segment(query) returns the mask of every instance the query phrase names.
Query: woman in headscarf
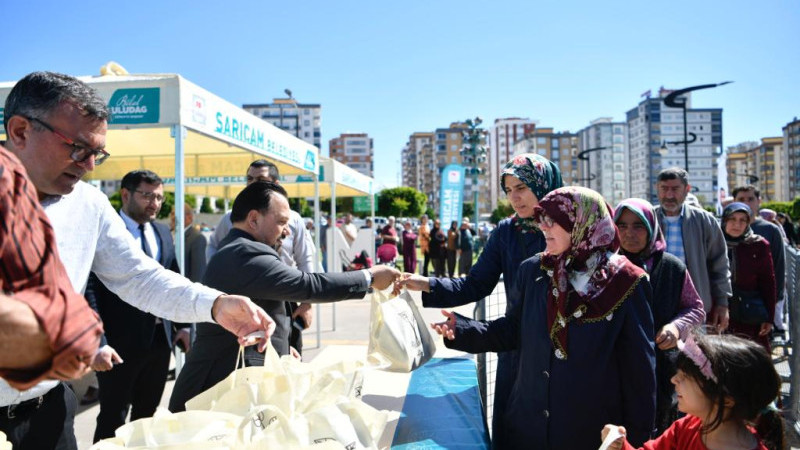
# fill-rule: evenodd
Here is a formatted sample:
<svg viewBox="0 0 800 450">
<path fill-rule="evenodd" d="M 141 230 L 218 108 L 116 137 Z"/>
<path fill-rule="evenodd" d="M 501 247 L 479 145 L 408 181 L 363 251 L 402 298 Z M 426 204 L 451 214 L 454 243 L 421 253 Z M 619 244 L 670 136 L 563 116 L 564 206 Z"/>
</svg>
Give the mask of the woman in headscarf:
<svg viewBox="0 0 800 450">
<path fill-rule="evenodd" d="M 652 308 L 654 324 L 656 351 L 656 379 L 657 385 L 656 408 L 656 424 L 657 434 L 664 432 L 677 418 L 677 408 L 673 401 L 674 387 L 670 380 L 675 372 L 673 361 L 677 353 L 677 340 L 686 340 L 692 328 L 704 323 L 705 317 L 704 305 L 692 282 L 691 277 L 685 266 L 677 257 L 665 252 L 666 242 L 659 226 L 653 205 L 642 199 L 632 198 L 621 201 L 617 206 L 614 217 L 620 236 L 620 253 L 649 273 L 653 294 Z"/>
<path fill-rule="evenodd" d="M 494 448 L 595 450 L 601 445 L 596 432 L 610 416 L 624 422 L 628 434 L 639 446 L 652 434 L 655 410 L 655 364 L 650 286 L 644 271 L 616 252 L 619 246 L 619 237 L 609 210 L 601 195 L 589 189 L 578 187 L 565 187 L 545 195 L 534 212 L 546 241 L 546 251 L 522 262 L 510 297 L 516 300 L 505 316 L 490 322 L 474 320 L 442 310 L 448 320 L 433 326 L 443 336 L 447 347 L 474 353 L 519 350 L 519 359 L 511 393 L 504 410 L 495 412 L 500 416 L 493 429 Z"/>
<path fill-rule="evenodd" d="M 750 227 L 750 221 L 753 213 L 747 204 L 736 202 L 724 208 L 721 224 L 727 245 L 733 291 L 733 297 L 730 301 L 730 321 L 728 332 L 745 336 L 760 344 L 770 351 L 769 336 L 773 324 L 777 294 L 775 277 L 769 243 L 762 237 L 754 233 Z M 738 299 L 760 298 L 767 309 L 767 320 L 759 324 L 746 324 L 736 315 Z"/>
<path fill-rule="evenodd" d="M 533 218 L 533 212 L 540 199 L 553 190 L 562 186 L 561 174 L 556 164 L 537 154 L 522 154 L 516 156 L 505 165 L 500 175 L 500 184 L 514 210 L 514 216 L 501 220 L 488 239 L 487 243 L 466 277 L 454 279 L 422 277 L 405 273 L 400 285 L 412 290 L 422 291 L 422 299 L 424 307 L 455 307 L 475 302 L 491 294 L 502 276 L 506 294 L 506 312 L 520 299 L 509 296 L 519 266 L 524 261 L 545 249 L 544 237 Z M 504 409 L 505 402 L 511 391 L 512 380 L 516 370 L 516 351 L 499 353 L 495 383 L 493 424 L 500 419 L 496 411 Z"/>
</svg>

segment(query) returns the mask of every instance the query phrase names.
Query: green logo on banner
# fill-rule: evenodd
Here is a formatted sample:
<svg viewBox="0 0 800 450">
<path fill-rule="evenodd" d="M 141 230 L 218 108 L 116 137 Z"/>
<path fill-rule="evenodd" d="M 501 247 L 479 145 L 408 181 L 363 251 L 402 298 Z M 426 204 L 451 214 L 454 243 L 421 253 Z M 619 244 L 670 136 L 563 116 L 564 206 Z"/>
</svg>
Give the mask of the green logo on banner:
<svg viewBox="0 0 800 450">
<path fill-rule="evenodd" d="M 363 197 L 354 197 L 353 205 L 354 203 L 353 210 L 355 212 L 371 212 L 371 206 L 369 201 L 370 197 L 368 195 Z M 374 203 L 372 204 L 377 204 L 377 193 L 374 197 Z"/>
<path fill-rule="evenodd" d="M 109 124 L 131 124 L 158 123 L 159 119 L 160 95 L 160 88 L 132 88 L 130 89 L 119 89 L 114 92 L 108 104 L 110 112 Z"/>
</svg>

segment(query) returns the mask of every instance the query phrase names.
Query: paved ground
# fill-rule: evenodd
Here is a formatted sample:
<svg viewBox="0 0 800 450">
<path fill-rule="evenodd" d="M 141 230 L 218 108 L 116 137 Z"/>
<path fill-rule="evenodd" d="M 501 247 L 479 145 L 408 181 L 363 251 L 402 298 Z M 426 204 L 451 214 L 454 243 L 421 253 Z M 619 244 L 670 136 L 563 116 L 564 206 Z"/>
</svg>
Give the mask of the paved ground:
<svg viewBox="0 0 800 450">
<path fill-rule="evenodd" d="M 335 305 L 318 305 L 321 330 L 319 335 L 320 341 L 318 346 L 315 324 L 304 337 L 305 343 L 304 359 L 310 360 L 320 353 L 321 349 L 328 345 L 342 345 L 355 344 L 366 345 L 368 341 L 370 302 L 367 299 L 341 302 Z M 95 426 L 95 421 L 99 407 L 95 404 L 90 406 L 80 406 L 75 421 L 75 428 L 79 449 L 86 449 L 90 448 Z M 779 357 L 784 349 L 776 349 L 776 367 L 787 382 L 788 380 L 789 366 L 786 358 Z M 423 316 L 427 322 L 441 321 L 441 315 L 437 309 L 421 309 Z M 82 396 L 89 382 L 89 377 L 73 382 L 78 397 Z M 787 429 L 792 449 L 800 449 L 800 440 L 793 429 Z M 162 406 L 166 407 L 175 381 L 168 381 L 162 400 Z M 472 304 L 458 309 L 464 315 L 472 316 Z M 784 382 L 784 392 L 788 396 L 788 383 Z M 419 303 L 419 294 L 415 292 L 414 297 Z"/>
</svg>

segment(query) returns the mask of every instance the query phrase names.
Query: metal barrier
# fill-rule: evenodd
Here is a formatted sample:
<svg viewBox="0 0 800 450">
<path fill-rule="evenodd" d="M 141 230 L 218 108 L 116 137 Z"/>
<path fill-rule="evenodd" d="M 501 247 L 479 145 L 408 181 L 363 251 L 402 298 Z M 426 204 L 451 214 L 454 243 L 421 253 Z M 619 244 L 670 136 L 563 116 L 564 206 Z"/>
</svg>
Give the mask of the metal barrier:
<svg viewBox="0 0 800 450">
<path fill-rule="evenodd" d="M 491 429 L 497 359 L 496 353 L 484 353 L 477 355 L 477 362 L 479 378 L 479 385 L 487 421 L 491 433 Z M 502 275 L 500 280 L 492 293 L 487 297 L 476 303 L 473 316 L 477 320 L 492 320 L 501 317 L 505 314 L 506 306 L 506 300 L 505 287 Z"/>
<path fill-rule="evenodd" d="M 786 286 L 789 322 L 788 330 L 789 334 L 787 347 L 789 364 L 789 405 L 785 408 L 789 419 L 794 421 L 795 432 L 800 433 L 800 369 L 800 358 L 794 350 L 793 345 L 800 336 L 800 251 L 787 245 L 786 250 Z"/>
</svg>

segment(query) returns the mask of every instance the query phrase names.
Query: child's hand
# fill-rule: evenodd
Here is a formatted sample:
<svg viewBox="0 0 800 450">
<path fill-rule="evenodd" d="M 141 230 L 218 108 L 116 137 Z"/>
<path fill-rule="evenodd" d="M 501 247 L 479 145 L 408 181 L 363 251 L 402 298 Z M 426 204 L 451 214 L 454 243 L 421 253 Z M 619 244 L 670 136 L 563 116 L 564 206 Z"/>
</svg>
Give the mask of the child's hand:
<svg viewBox="0 0 800 450">
<path fill-rule="evenodd" d="M 431 327 L 440 335 L 449 340 L 455 339 L 455 334 L 456 318 L 454 313 L 445 310 L 441 310 L 441 312 L 447 319 L 446 321 L 438 323 L 431 324 Z"/>
<path fill-rule="evenodd" d="M 611 424 L 606 424 L 601 433 L 602 444 L 598 450 L 621 450 L 623 447 L 626 435 L 626 431 L 624 427 Z"/>
</svg>

